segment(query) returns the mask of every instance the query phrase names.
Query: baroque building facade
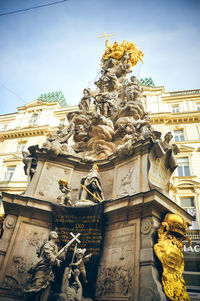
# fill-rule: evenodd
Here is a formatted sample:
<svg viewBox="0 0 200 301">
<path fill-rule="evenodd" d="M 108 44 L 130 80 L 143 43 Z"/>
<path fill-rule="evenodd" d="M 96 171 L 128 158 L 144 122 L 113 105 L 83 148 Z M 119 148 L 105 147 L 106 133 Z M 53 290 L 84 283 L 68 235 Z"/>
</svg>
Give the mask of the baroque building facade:
<svg viewBox="0 0 200 301">
<path fill-rule="evenodd" d="M 185 276 L 188 288 L 193 292 L 195 301 L 195 294 L 200 296 L 200 289 L 198 290 L 198 282 L 200 278 L 200 268 L 199 264 L 200 260 L 200 209 L 200 89 L 193 90 L 169 92 L 165 92 L 164 87 L 157 87 L 143 86 L 143 99 L 146 110 L 150 114 L 151 120 L 151 125 L 157 130 L 163 133 L 171 132 L 173 136 L 173 140 L 179 146 L 180 152 L 176 155 L 178 166 L 171 179 L 170 188 L 170 196 L 177 204 L 194 216 L 194 221 L 188 232 L 193 242 L 191 247 L 185 247 Z M 0 192 L 5 192 L 17 194 L 23 194 L 27 185 L 27 177 L 24 172 L 24 168 L 22 151 L 27 151 L 31 145 L 38 145 L 41 147 L 50 133 L 57 129 L 58 125 L 61 123 L 67 124 L 66 114 L 72 111 L 78 110 L 76 106 L 67 106 L 63 98 L 59 93 L 42 94 L 38 99 L 23 106 L 18 108 L 17 112 L 0 116 Z"/>
</svg>

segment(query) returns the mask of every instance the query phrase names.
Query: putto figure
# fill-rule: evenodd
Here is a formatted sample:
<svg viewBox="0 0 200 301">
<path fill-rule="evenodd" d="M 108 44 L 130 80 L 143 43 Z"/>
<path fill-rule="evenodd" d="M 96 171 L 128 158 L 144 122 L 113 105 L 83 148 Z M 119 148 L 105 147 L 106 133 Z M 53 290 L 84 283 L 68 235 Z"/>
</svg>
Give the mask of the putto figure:
<svg viewBox="0 0 200 301">
<path fill-rule="evenodd" d="M 85 262 L 89 260 L 91 258 L 92 254 L 91 254 L 84 256 L 84 255 L 86 251 L 86 249 L 77 248 L 75 251 L 76 261 L 76 263 L 72 263 L 71 262 L 70 267 L 74 267 L 78 268 L 78 269 L 80 272 L 83 278 L 83 280 L 86 284 L 88 282 L 87 279 L 86 271 L 85 266 Z"/>
<path fill-rule="evenodd" d="M 71 187 L 68 182 L 68 181 L 64 179 L 60 179 L 58 182 L 60 191 L 63 193 L 63 197 L 61 197 L 61 204 L 64 204 L 68 206 L 69 207 L 73 206 L 72 205 L 71 188 Z"/>
</svg>

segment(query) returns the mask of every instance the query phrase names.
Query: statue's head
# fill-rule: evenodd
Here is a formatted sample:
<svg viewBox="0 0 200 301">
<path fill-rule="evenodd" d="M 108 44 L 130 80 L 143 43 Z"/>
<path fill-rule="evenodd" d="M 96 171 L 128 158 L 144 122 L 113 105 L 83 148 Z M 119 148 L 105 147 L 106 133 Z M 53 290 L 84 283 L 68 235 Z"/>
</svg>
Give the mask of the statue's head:
<svg viewBox="0 0 200 301">
<path fill-rule="evenodd" d="M 136 79 L 136 77 L 135 76 L 131 76 L 130 78 L 131 82 L 133 82 L 134 83 Z"/>
<path fill-rule="evenodd" d="M 170 142 L 173 137 L 172 133 L 171 132 L 167 132 L 164 137 L 166 142 Z"/>
<path fill-rule="evenodd" d="M 187 225 L 185 219 L 180 215 L 176 214 L 172 214 L 169 213 L 165 216 L 164 220 L 164 224 L 165 222 L 168 226 L 168 231 L 175 233 L 177 233 L 183 236 L 185 236 L 187 229 Z"/>
<path fill-rule="evenodd" d="M 75 252 L 76 258 L 79 259 L 83 257 L 86 251 L 85 247 L 84 249 L 78 248 L 77 248 Z"/>
<path fill-rule="evenodd" d="M 59 186 L 65 186 L 63 187 L 68 186 L 68 181 L 65 179 L 60 179 L 58 182 Z"/>
<path fill-rule="evenodd" d="M 97 189 L 98 185 L 97 187 L 97 183 L 96 180 L 93 180 L 92 183 L 92 187 L 93 189 Z"/>
<path fill-rule="evenodd" d="M 49 235 L 49 238 L 55 240 L 58 238 L 57 232 L 53 231 L 51 231 Z"/>
</svg>

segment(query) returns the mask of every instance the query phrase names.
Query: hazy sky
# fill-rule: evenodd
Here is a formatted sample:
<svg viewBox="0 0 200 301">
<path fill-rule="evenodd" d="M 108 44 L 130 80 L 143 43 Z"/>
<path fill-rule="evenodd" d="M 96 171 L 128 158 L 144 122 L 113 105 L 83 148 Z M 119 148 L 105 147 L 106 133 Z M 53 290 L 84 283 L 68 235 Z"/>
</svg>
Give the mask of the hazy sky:
<svg viewBox="0 0 200 301">
<path fill-rule="evenodd" d="M 137 66 L 133 72 L 138 77 L 152 77 L 156 86 L 164 85 L 166 91 L 169 91 L 200 88 L 200 0 L 145 0 L 141 1 L 129 0 L 69 0 L 62 3 L 51 6 L 8 15 L 0 16 L 0 114 L 8 113 L 17 111 L 17 107 L 25 104 L 36 99 L 40 94 L 59 90 L 63 92 L 68 103 L 72 105 L 79 102 L 84 88 L 95 80 L 100 70 L 100 60 L 105 48 L 105 39 L 97 38 L 105 33 L 117 35 L 110 38 L 110 42 L 126 40 L 133 41 L 144 54 L 144 63 Z M 0 14 L 39 5 L 55 2 L 57 0 L 0 0 Z"/>
</svg>

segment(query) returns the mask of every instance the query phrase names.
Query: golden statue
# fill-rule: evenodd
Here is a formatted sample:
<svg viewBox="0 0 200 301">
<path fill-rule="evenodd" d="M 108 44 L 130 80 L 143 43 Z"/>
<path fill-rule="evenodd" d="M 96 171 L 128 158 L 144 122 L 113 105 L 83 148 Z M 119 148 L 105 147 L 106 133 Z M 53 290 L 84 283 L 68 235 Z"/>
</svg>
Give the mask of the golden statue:
<svg viewBox="0 0 200 301">
<path fill-rule="evenodd" d="M 134 43 L 135 42 L 127 42 L 124 40 L 119 44 L 115 41 L 113 45 L 106 43 L 106 47 L 107 47 L 104 54 L 102 58 L 102 60 L 103 66 L 106 59 L 107 61 L 110 57 L 111 58 L 119 60 L 125 57 L 128 59 L 128 62 L 130 65 L 129 69 L 130 68 L 134 66 L 138 63 L 139 59 L 142 63 L 143 62 L 142 58 L 144 55 L 136 46 Z"/>
<path fill-rule="evenodd" d="M 183 240 L 188 240 L 191 245 L 191 240 L 186 235 L 187 226 L 183 217 L 177 214 L 167 214 L 162 222 L 158 231 L 158 243 L 154 246 L 154 250 L 162 265 L 163 270 L 162 277 L 162 284 L 166 295 L 170 300 L 177 301 L 188 301 L 190 300 L 186 290 L 185 282 L 182 275 L 184 268 L 184 261 L 182 249 L 183 249 Z"/>
</svg>

